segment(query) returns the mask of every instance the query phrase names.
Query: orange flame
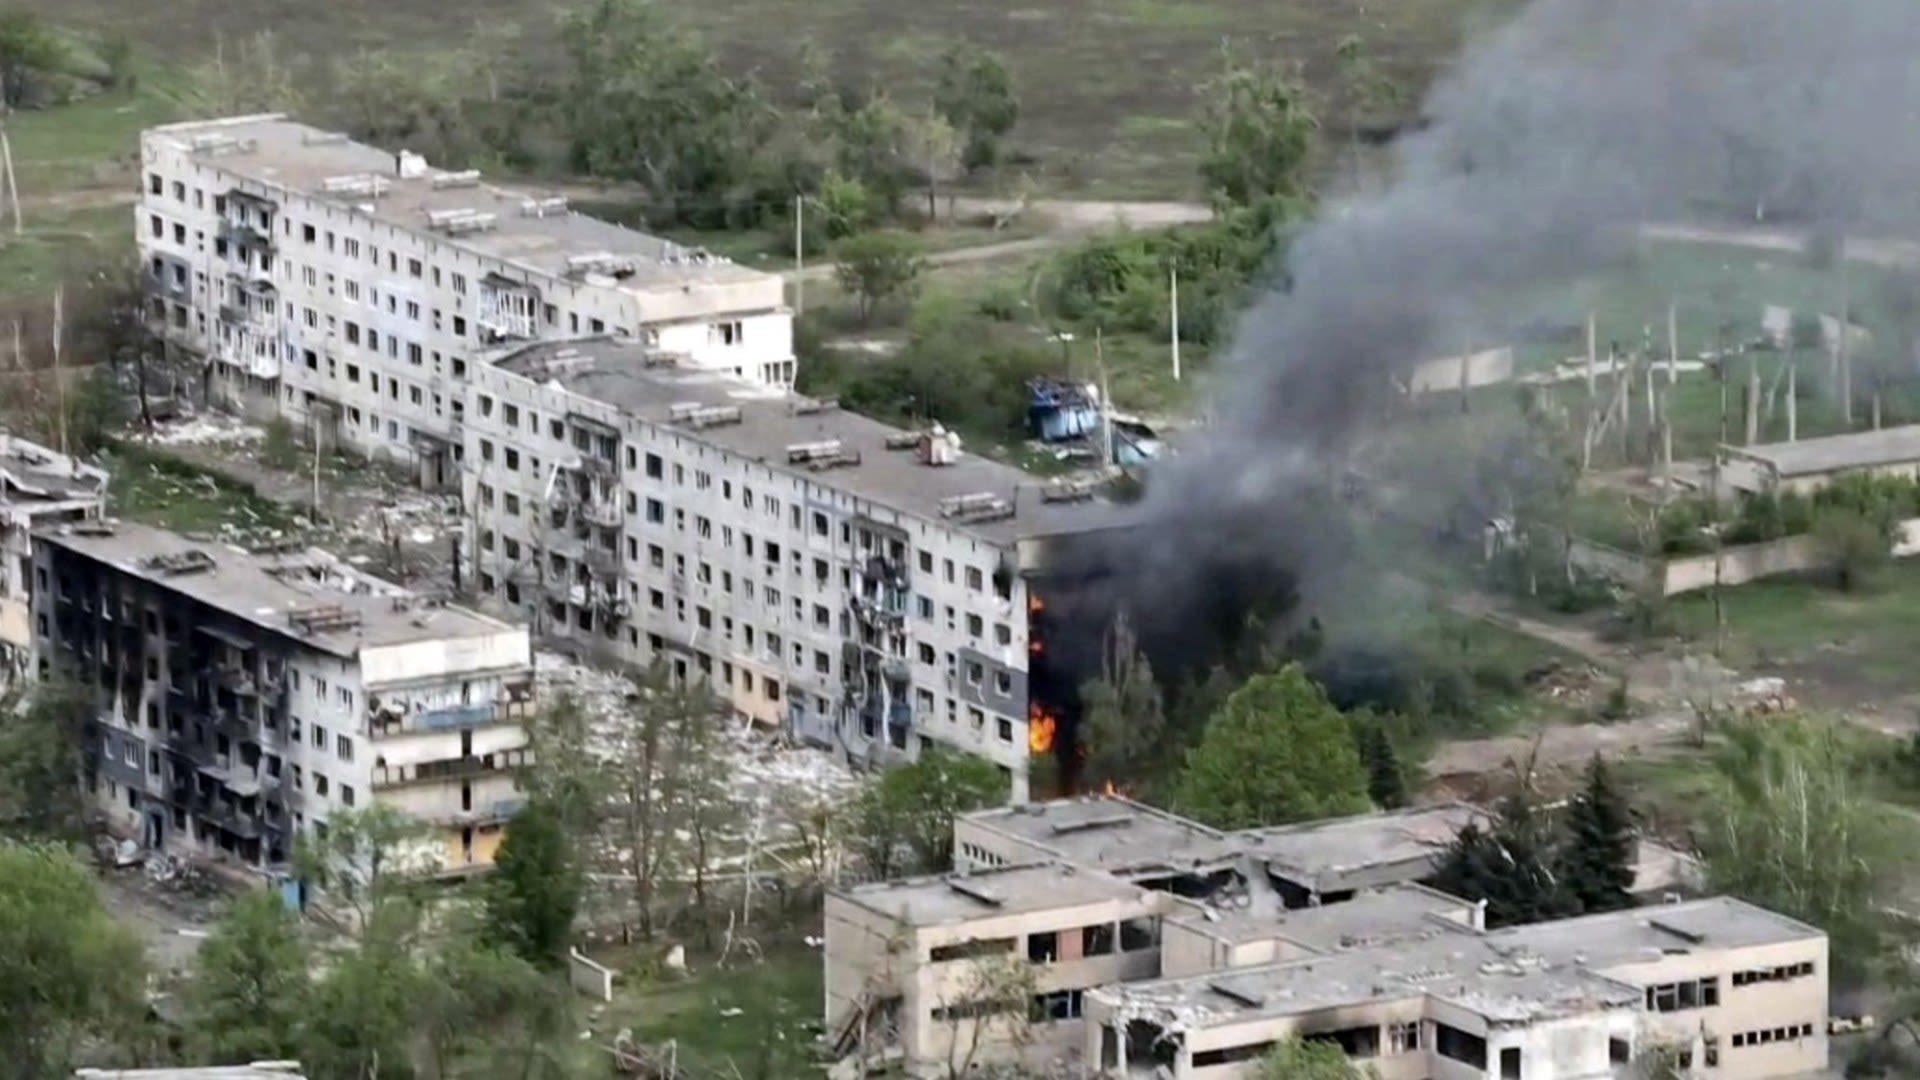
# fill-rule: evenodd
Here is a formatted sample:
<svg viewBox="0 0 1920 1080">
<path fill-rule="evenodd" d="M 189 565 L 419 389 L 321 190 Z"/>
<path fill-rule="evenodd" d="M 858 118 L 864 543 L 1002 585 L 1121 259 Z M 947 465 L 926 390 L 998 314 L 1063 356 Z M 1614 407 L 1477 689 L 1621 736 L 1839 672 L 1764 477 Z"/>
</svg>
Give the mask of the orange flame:
<svg viewBox="0 0 1920 1080">
<path fill-rule="evenodd" d="M 1030 753 L 1041 754 L 1050 752 L 1053 748 L 1057 731 L 1057 719 L 1038 704 L 1032 704 L 1029 709 L 1028 724 L 1028 738 Z"/>
<path fill-rule="evenodd" d="M 1030 613 L 1037 613 L 1045 610 L 1045 602 L 1039 595 L 1030 593 L 1028 599 L 1028 609 Z"/>
<path fill-rule="evenodd" d="M 1109 796 L 1113 796 L 1121 794 L 1112 780 L 1103 781 L 1102 788 L 1102 794 Z"/>
<path fill-rule="evenodd" d="M 1038 638 L 1031 638 L 1029 644 L 1029 651 L 1031 656 L 1041 656 L 1045 654 L 1045 646 L 1043 641 Z"/>
</svg>

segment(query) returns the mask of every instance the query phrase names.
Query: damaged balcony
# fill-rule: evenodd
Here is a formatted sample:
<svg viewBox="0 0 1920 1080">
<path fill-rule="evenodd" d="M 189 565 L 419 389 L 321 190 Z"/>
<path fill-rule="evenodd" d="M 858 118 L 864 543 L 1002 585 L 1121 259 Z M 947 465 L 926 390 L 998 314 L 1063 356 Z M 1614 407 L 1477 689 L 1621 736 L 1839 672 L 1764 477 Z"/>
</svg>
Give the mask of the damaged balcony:
<svg viewBox="0 0 1920 1080">
<path fill-rule="evenodd" d="M 373 771 L 373 788 L 383 790 L 508 774 L 531 763 L 531 751 L 524 748 L 399 766 L 376 765 Z"/>
</svg>

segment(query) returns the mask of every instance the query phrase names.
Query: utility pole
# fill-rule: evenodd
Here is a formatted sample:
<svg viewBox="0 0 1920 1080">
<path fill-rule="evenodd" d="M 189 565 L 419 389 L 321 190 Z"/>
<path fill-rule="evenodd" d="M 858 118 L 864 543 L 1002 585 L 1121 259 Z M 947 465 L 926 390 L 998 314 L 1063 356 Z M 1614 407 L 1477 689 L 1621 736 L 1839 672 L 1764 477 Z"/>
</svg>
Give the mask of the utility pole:
<svg viewBox="0 0 1920 1080">
<path fill-rule="evenodd" d="M 310 522 L 317 529 L 320 522 L 320 466 L 321 444 L 320 431 L 317 417 L 310 407 L 309 413 L 310 423 L 310 437 L 313 448 L 311 467 L 311 509 Z"/>
<path fill-rule="evenodd" d="M 23 231 L 23 219 L 19 200 L 16 175 L 11 154 L 10 141 L 5 126 L 0 124 L 0 163 L 4 164 L 11 211 L 14 221 L 14 233 L 19 236 Z"/>
<path fill-rule="evenodd" d="M 70 455 L 69 436 L 69 422 L 62 366 L 63 288 L 57 287 L 54 294 L 52 352 L 54 380 L 56 389 L 58 414 L 58 427 L 60 450 L 63 456 Z"/>
<path fill-rule="evenodd" d="M 1170 340 L 1172 375 L 1175 382 L 1179 382 L 1181 378 L 1179 303 L 1177 266 L 1170 267 L 1169 277 L 1170 283 Z"/>
<path fill-rule="evenodd" d="M 1677 303 L 1670 302 L 1667 321 L 1668 347 L 1667 382 L 1670 387 L 1677 382 L 1678 349 Z"/>
<path fill-rule="evenodd" d="M 804 196 L 796 193 L 794 200 L 794 231 L 793 235 L 795 270 L 795 314 L 804 314 L 804 257 L 803 230 Z"/>
<path fill-rule="evenodd" d="M 1095 345 L 1097 372 L 1100 382 L 1102 436 L 1104 461 L 1100 467 L 1103 474 L 1115 466 L 1110 394 L 1104 358 L 1102 330 L 1096 324 L 1095 333 Z"/>
</svg>

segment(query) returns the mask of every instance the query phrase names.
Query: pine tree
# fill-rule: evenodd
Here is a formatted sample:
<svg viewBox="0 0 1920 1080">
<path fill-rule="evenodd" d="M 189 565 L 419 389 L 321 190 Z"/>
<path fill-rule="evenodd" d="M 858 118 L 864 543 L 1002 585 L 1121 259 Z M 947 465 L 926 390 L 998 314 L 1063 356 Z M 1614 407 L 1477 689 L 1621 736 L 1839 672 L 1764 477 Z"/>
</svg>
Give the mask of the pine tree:
<svg viewBox="0 0 1920 1080">
<path fill-rule="evenodd" d="M 496 858 L 495 871 L 484 892 L 487 936 L 490 943 L 509 949 L 530 963 L 545 966 L 557 965 L 565 955 L 582 895 L 583 883 L 557 808 L 541 797 L 534 797 L 512 821 Z"/>
<path fill-rule="evenodd" d="M 1561 875 L 1569 892 L 1576 896 L 1587 913 L 1620 910 L 1632 905 L 1631 891 L 1636 843 L 1630 808 L 1613 782 L 1602 758 L 1596 754 L 1587 768 L 1583 790 L 1571 801 L 1565 823 L 1566 835 L 1561 858 Z"/>
<path fill-rule="evenodd" d="M 1447 894 L 1486 903 L 1486 924 L 1491 927 L 1519 925 L 1579 914 L 1579 900 L 1568 891 L 1558 872 L 1553 832 L 1544 815 L 1521 793 L 1504 800 L 1497 823 L 1489 830 L 1472 823 L 1462 829 L 1429 884 Z"/>
<path fill-rule="evenodd" d="M 1405 775 L 1391 736 L 1382 723 L 1377 720 L 1362 722 L 1356 717 L 1355 728 L 1360 740 L 1359 750 L 1368 775 L 1367 785 L 1369 797 L 1375 805 L 1383 809 L 1403 808 L 1409 802 Z"/>
</svg>

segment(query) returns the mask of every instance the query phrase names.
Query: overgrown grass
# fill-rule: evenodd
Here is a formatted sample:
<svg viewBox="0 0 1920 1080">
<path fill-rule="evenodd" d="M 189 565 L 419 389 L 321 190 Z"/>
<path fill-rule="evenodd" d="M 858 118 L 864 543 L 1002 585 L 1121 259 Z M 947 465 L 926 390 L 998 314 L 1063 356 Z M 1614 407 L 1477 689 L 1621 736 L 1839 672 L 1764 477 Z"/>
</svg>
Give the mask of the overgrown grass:
<svg viewBox="0 0 1920 1080">
<path fill-rule="evenodd" d="M 1873 575 L 1866 586 L 1850 593 L 1835 590 L 1830 579 L 1776 578 L 1722 591 L 1729 664 L 1737 668 L 1756 665 L 1802 669 L 1816 677 L 1862 681 L 1863 687 L 1898 692 L 1911 690 L 1914 649 L 1920 645 L 1920 566 L 1909 560 L 1887 566 Z M 1715 639 L 1712 597 L 1706 591 L 1673 598 L 1668 613 L 1681 636 L 1704 646 Z"/>
<path fill-rule="evenodd" d="M 656 1046 L 672 1040 L 678 1048 L 681 1066 L 697 1076 L 794 1077 L 810 1075 L 816 1070 L 811 1048 L 824 994 L 820 953 L 793 944 L 771 950 L 764 962 L 682 976 L 639 977 L 617 989 L 615 999 L 596 1023 L 596 1029 L 611 1033 L 630 1026 L 638 1042 Z"/>
<path fill-rule="evenodd" d="M 304 533 L 306 525 L 289 507 L 256 494 L 250 487 L 209 470 L 198 468 L 162 452 L 125 442 L 104 455 L 102 463 L 113 477 L 109 493 L 109 515 L 191 534 L 241 533 L 251 535 Z"/>
</svg>

